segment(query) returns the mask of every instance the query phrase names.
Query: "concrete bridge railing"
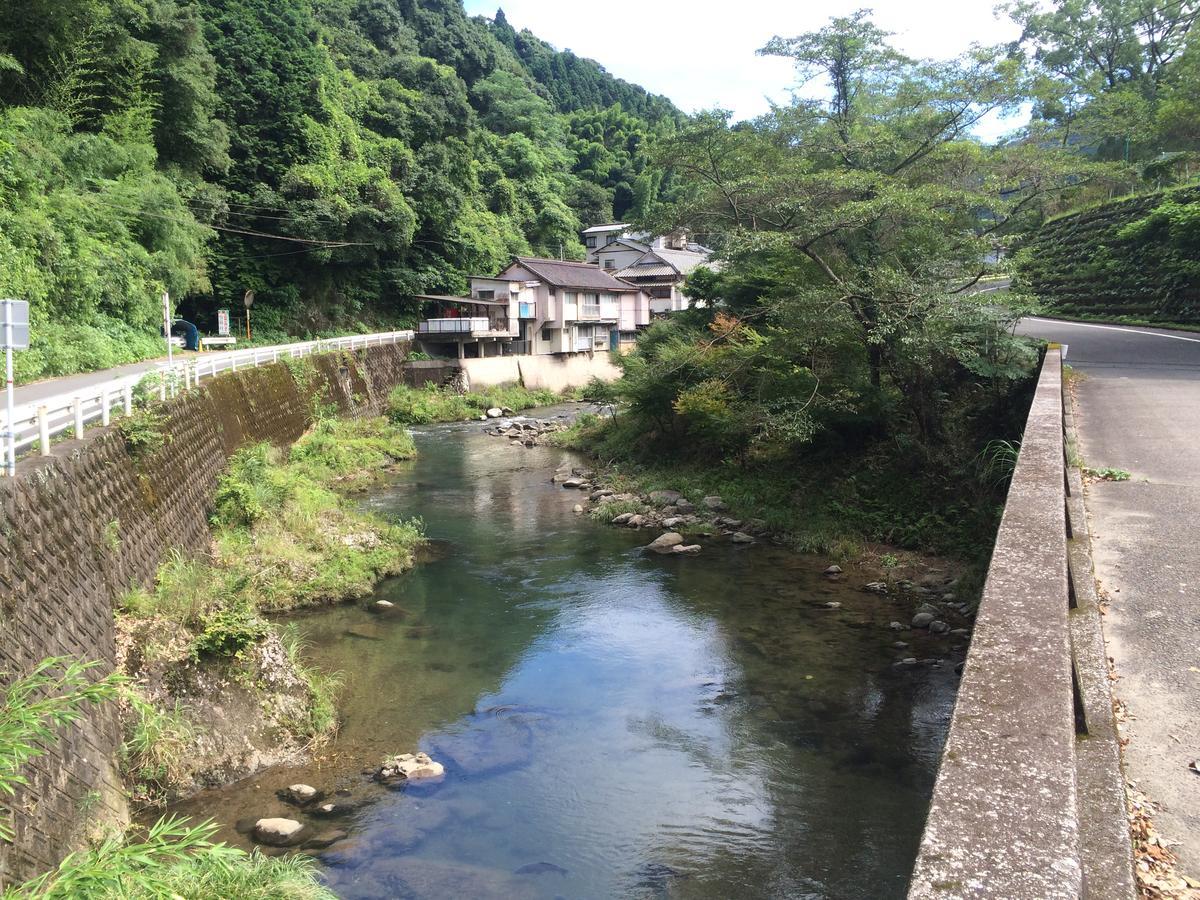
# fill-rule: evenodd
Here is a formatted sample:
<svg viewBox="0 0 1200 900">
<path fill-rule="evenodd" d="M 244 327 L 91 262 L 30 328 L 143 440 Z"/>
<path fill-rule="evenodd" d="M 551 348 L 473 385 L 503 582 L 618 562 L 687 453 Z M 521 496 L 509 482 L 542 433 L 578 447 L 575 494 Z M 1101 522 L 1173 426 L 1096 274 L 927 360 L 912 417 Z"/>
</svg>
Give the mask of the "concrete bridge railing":
<svg viewBox="0 0 1200 900">
<path fill-rule="evenodd" d="M 909 892 L 909 898 L 1000 898 L 1021 900 L 1093 897 L 1133 898 L 1135 891 L 1119 751 L 1097 604 L 1079 470 L 1068 463 L 1064 428 L 1071 425 L 1064 398 L 1061 352 L 1051 348 L 1043 364 L 993 554 Z"/>
</svg>

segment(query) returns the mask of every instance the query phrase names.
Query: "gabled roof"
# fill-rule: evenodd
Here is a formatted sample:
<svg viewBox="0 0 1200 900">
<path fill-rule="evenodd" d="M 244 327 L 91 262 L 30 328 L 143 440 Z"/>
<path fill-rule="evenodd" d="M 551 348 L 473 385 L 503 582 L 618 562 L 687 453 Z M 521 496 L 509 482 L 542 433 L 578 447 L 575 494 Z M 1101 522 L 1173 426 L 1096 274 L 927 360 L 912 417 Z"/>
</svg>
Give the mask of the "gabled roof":
<svg viewBox="0 0 1200 900">
<path fill-rule="evenodd" d="M 632 226 L 625 223 L 608 223 L 606 224 L 600 224 L 592 226 L 583 230 L 583 234 L 606 232 L 626 229 Z"/>
<path fill-rule="evenodd" d="M 628 278 L 660 277 L 670 275 L 681 277 L 690 274 L 694 269 L 708 261 L 709 254 L 688 250 L 655 249 L 647 252 L 635 262 L 617 273 L 617 277 Z"/>
<path fill-rule="evenodd" d="M 636 290 L 633 286 L 618 280 L 594 264 L 528 257 L 515 257 L 509 267 L 520 266 L 547 284 L 561 288 L 600 291 L 625 292 Z"/>
<path fill-rule="evenodd" d="M 626 249 L 633 250 L 644 253 L 651 249 L 646 245 L 630 238 L 618 238 L 608 243 L 602 247 L 596 248 L 592 251 L 598 255 L 611 248 L 615 248 L 619 245 Z"/>
</svg>

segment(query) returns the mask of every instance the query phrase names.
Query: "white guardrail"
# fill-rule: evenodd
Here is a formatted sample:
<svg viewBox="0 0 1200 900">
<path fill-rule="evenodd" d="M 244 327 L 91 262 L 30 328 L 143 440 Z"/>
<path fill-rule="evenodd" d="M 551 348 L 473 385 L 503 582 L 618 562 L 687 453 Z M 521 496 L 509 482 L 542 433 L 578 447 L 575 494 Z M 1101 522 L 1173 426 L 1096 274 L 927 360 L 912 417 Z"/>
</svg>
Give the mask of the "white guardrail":
<svg viewBox="0 0 1200 900">
<path fill-rule="evenodd" d="M 206 352 L 169 365 L 164 363 L 145 371 L 112 379 L 62 394 L 15 406 L 12 423 L 7 430 L 13 434 L 17 453 L 37 445 L 42 455 L 48 455 L 53 437 L 72 429 L 76 438 L 83 436 L 87 425 L 98 422 L 103 426 L 109 425 L 112 418 L 132 413 L 135 387 L 148 376 L 159 375 L 157 388 L 161 400 L 192 387 L 223 372 L 256 367 L 286 359 L 297 359 L 324 352 L 390 344 L 412 340 L 415 334 L 409 330 L 334 338 L 225 352 Z"/>
</svg>

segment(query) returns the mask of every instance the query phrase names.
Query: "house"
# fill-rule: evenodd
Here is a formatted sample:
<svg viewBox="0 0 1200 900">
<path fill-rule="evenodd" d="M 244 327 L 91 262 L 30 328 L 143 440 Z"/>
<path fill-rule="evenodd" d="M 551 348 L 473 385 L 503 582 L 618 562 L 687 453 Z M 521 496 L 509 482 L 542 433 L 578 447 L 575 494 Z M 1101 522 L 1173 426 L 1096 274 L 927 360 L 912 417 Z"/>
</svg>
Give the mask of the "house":
<svg viewBox="0 0 1200 900">
<path fill-rule="evenodd" d="M 438 295 L 423 295 L 432 316 L 419 323 L 417 340 L 437 354 L 468 358 L 521 354 L 539 355 L 607 352 L 620 349 L 622 343 L 632 343 L 638 330 L 650 322 L 650 297 L 636 286 L 617 279 L 595 264 L 518 256 L 496 276 L 472 276 L 470 297 L 461 298 Z"/>
<path fill-rule="evenodd" d="M 681 284 L 697 266 L 707 263 L 712 252 L 709 248 L 691 241 L 687 232 L 680 230 L 664 236 L 654 237 L 644 232 L 634 232 L 628 224 L 610 223 L 590 227 L 581 233 L 588 252 L 587 259 L 605 271 L 642 289 L 650 295 L 650 307 L 652 314 L 659 316 L 689 308 L 690 300 L 682 293 Z"/>
<path fill-rule="evenodd" d="M 659 316 L 686 309 L 690 306 L 691 301 L 681 290 L 683 282 L 698 266 L 709 264 L 711 251 L 707 248 L 684 239 L 659 239 L 653 242 L 651 247 L 635 260 L 614 272 L 615 277 L 638 287 L 648 294 L 651 314 Z"/>
<path fill-rule="evenodd" d="M 592 226 L 582 231 L 581 237 L 587 252 L 586 261 L 590 263 L 597 263 L 597 251 L 606 247 L 614 241 L 626 235 L 632 227 L 625 223 L 609 223 Z"/>
</svg>

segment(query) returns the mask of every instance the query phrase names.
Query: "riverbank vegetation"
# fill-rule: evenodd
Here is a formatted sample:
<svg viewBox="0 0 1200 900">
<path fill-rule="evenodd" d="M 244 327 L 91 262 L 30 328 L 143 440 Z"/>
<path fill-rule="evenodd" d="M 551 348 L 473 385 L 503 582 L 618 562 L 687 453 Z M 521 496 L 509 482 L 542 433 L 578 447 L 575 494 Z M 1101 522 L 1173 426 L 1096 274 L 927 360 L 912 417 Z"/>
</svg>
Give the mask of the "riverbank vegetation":
<svg viewBox="0 0 1200 900">
<path fill-rule="evenodd" d="M 1033 145 L 988 151 L 965 135 L 980 118 L 1019 102 L 1023 89 L 1019 67 L 999 52 L 976 50 L 958 60 L 936 63 L 910 60 L 897 53 L 862 11 L 804 36 L 773 39 L 762 52 L 792 58 L 802 78 L 823 77 L 833 86 L 826 101 L 798 100 L 754 122 L 732 125 L 725 114 L 701 114 L 658 148 L 680 178 L 678 198 L 657 208 L 656 233 L 682 226 L 716 243 L 722 266 L 693 272 L 686 292 L 702 304 L 653 327 L 639 338 L 636 351 L 618 360 L 624 374 L 615 389 L 624 411 L 582 429 L 574 440 L 650 485 L 720 495 L 743 514 L 765 518 L 808 549 L 826 549 L 844 540 L 874 540 L 962 556 L 986 555 L 999 515 L 1005 482 L 986 461 L 991 442 L 1019 440 L 1038 348 L 1011 335 L 1005 314 L 970 291 L 989 270 L 988 256 L 995 246 L 1036 221 L 1045 203 L 1084 191 L 1097 170 L 1066 150 Z"/>
<path fill-rule="evenodd" d="M 251 734 L 272 738 L 278 757 L 329 739 L 337 727 L 335 700 L 338 677 L 303 665 L 297 634 L 275 628 L 265 617 L 268 613 L 365 597 L 380 579 L 410 567 L 422 538 L 418 521 L 390 522 L 362 509 L 348 496 L 416 452 L 408 432 L 382 418 L 346 420 L 320 419 L 287 451 L 259 443 L 239 450 L 218 482 L 212 518 L 213 538 L 210 554 L 195 558 L 174 554 L 163 563 L 153 587 L 131 591 L 118 604 L 119 645 L 125 670 L 135 680 L 123 704 L 127 741 L 124 767 L 137 798 L 152 803 L 190 788 L 206 771 L 232 765 L 226 757 Z"/>
<path fill-rule="evenodd" d="M 9 884 L 0 895 L 6 900 L 90 897 L 98 898 L 177 897 L 202 900 L 212 897 L 327 899 L 334 895 L 320 886 L 310 861 L 300 858 L 277 860 L 249 854 L 210 841 L 217 826 L 211 823 L 196 825 L 171 817 L 145 830 L 135 829 L 98 838 L 91 848 L 70 854 L 59 866 L 23 884 Z M 26 764 L 40 756 L 61 729 L 82 718 L 92 706 L 114 701 L 125 688 L 125 679 L 117 673 L 99 677 L 94 663 L 54 658 L 43 660 L 29 673 L 10 682 L 0 703 L 0 796 L 10 799 L 25 782 L 21 773 Z M 10 839 L 7 819 L 0 821 L 0 837 Z"/>
<path fill-rule="evenodd" d="M 509 409 L 516 411 L 562 402 L 565 397 L 545 389 L 528 389 L 518 384 L 491 386 L 479 392 L 461 393 L 451 388 L 430 384 L 419 389 L 400 384 L 389 393 L 387 414 L 393 422 L 405 425 L 416 425 L 477 419 L 490 408 Z"/>
</svg>

